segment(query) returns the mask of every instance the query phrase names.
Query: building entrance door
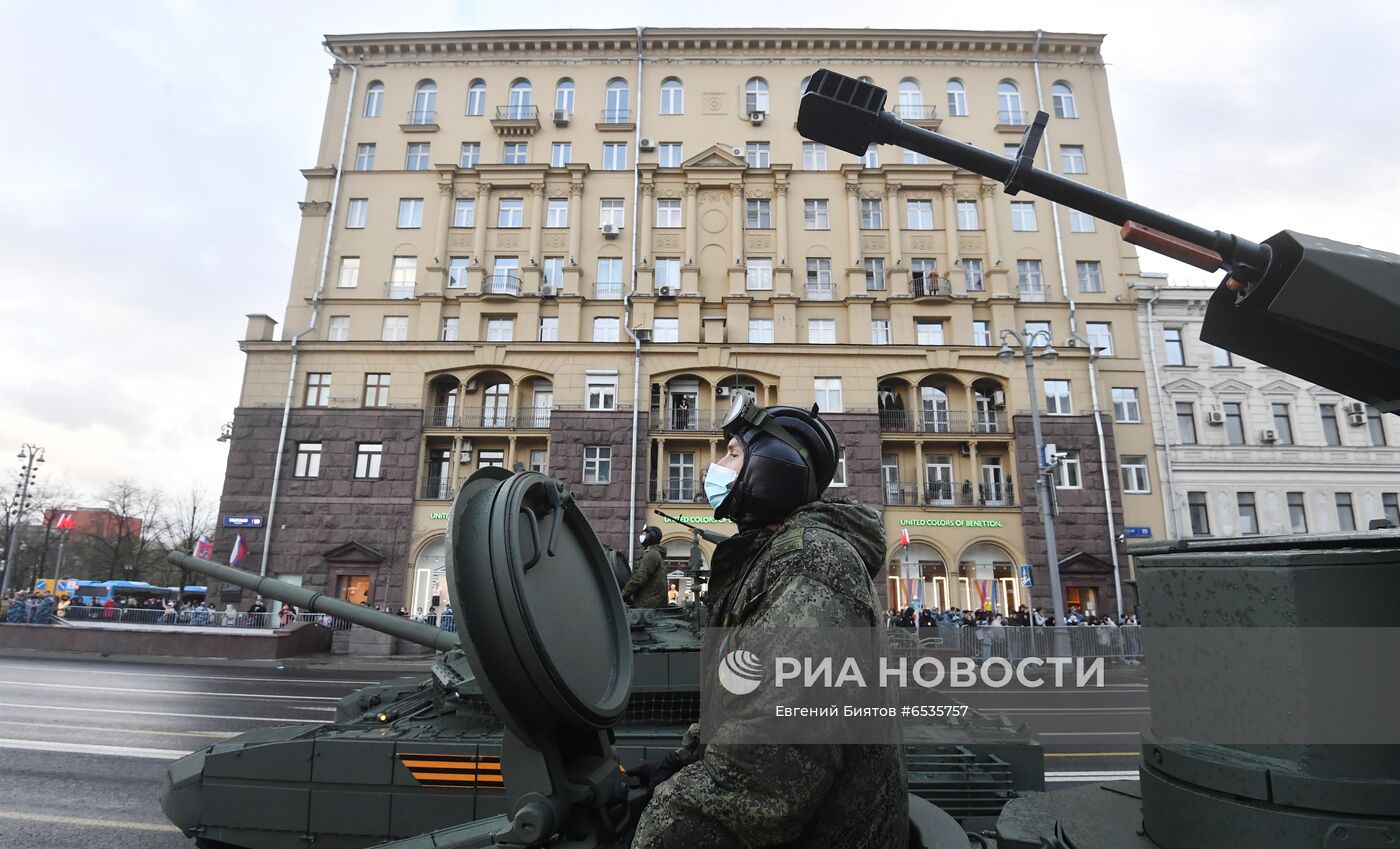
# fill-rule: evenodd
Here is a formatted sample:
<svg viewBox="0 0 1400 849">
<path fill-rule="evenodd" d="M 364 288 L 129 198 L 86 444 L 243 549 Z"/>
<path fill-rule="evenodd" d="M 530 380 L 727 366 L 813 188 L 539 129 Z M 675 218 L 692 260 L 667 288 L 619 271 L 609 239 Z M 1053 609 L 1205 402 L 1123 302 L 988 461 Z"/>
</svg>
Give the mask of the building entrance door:
<svg viewBox="0 0 1400 849">
<path fill-rule="evenodd" d="M 360 604 L 366 602 L 369 596 L 370 582 L 369 576 L 348 575 L 340 576 L 337 582 L 336 594 L 340 598 L 353 604 Z"/>
</svg>

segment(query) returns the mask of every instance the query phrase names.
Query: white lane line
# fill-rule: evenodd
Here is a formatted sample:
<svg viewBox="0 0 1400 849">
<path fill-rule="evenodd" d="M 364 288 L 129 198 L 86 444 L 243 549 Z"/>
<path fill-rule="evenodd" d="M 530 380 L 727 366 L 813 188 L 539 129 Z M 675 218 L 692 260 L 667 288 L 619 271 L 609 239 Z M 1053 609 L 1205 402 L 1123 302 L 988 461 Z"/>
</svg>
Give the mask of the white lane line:
<svg viewBox="0 0 1400 849">
<path fill-rule="evenodd" d="M 1141 732 L 1137 731 L 1096 731 L 1094 732 L 1037 732 L 1034 736 L 1066 736 L 1071 737 L 1094 736 L 1131 736 L 1135 737 L 1140 736 Z"/>
<path fill-rule="evenodd" d="M 109 829 L 121 829 L 164 832 L 179 832 L 175 826 L 168 824 L 142 823 L 137 822 L 105 819 L 82 818 L 11 811 L 0 811 L 0 819 L 4 819 L 48 823 L 60 825 L 71 825 Z"/>
<path fill-rule="evenodd" d="M 202 731 L 198 730 L 180 731 L 168 731 L 118 727 L 74 725 L 65 723 L 60 727 L 64 732 L 81 730 L 108 733 L 167 736 L 205 737 L 219 740 L 234 736 L 242 732 L 230 731 Z M 24 727 L 47 728 L 56 728 L 53 722 L 40 723 L 11 720 L 0 720 L 0 725 L 12 725 Z"/>
<path fill-rule="evenodd" d="M 314 720 L 308 717 L 268 717 L 168 712 L 68 706 L 64 705 L 38 705 L 26 703 L 18 703 L 0 702 L 0 707 L 35 709 L 46 711 L 56 711 L 161 717 L 236 720 L 255 722 L 267 722 L 287 724 L 308 724 Z"/>
<path fill-rule="evenodd" d="M 247 698 L 276 700 L 325 701 L 340 701 L 341 697 L 272 694 L 268 693 L 239 693 L 192 691 L 177 691 L 142 688 L 109 687 L 86 685 L 0 680 L 0 686 L 33 687 L 94 691 L 130 693 L 161 696 L 170 695 L 222 698 Z"/>
<path fill-rule="evenodd" d="M 1140 779 L 1139 773 L 1134 769 L 1133 771 L 1106 771 L 1084 772 L 1045 772 L 1045 778 L 1046 782 L 1087 782 L 1131 780 L 1135 781 Z"/>
<path fill-rule="evenodd" d="M 384 682 L 374 680 L 256 677 L 221 675 L 208 675 L 189 673 L 168 673 L 89 669 L 84 668 L 42 665 L 9 665 L 0 663 L 0 670 L 19 674 L 26 670 L 37 669 L 60 671 L 71 674 L 90 675 L 94 674 L 144 677 L 189 678 L 201 680 L 221 680 L 287 683 L 337 684 L 364 686 L 390 682 L 394 679 L 388 679 Z M 402 677 L 419 677 L 407 674 Z"/>
<path fill-rule="evenodd" d="M 66 753 L 123 757 L 169 761 L 183 757 L 190 752 L 183 750 L 175 750 L 73 743 L 40 741 L 0 738 L 0 749 L 26 750 L 53 753 Z"/>
</svg>

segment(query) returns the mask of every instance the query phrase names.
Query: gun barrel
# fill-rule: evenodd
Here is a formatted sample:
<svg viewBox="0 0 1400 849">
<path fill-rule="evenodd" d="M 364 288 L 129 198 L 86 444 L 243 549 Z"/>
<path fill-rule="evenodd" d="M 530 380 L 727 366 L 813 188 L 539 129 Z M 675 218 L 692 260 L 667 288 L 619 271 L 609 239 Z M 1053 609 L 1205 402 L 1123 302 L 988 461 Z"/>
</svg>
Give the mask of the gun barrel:
<svg viewBox="0 0 1400 849">
<path fill-rule="evenodd" d="M 694 532 L 699 533 L 703 539 L 713 544 L 718 544 L 723 542 L 729 538 L 728 536 L 720 533 L 703 529 L 698 527 L 691 523 L 660 510 L 653 511 L 664 518 L 681 525 L 689 529 Z"/>
<path fill-rule="evenodd" d="M 441 651 L 448 651 L 459 647 L 459 640 L 456 634 L 433 626 L 378 611 L 285 582 L 215 563 L 181 552 L 171 552 L 167 559 L 182 568 L 253 591 L 261 595 L 304 609 L 332 616 Z"/>
</svg>

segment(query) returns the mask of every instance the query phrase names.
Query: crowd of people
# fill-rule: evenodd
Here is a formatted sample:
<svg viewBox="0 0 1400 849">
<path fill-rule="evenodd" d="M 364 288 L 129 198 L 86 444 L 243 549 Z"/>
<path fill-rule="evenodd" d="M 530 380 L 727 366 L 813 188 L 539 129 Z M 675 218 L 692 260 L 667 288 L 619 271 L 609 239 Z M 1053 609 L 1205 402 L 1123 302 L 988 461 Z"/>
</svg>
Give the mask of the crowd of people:
<svg viewBox="0 0 1400 849">
<path fill-rule="evenodd" d="M 1023 605 L 1010 615 L 988 610 L 963 610 L 955 606 L 942 611 L 935 607 L 918 609 L 907 607 L 902 611 L 892 608 L 885 614 L 889 627 L 928 628 L 943 626 L 972 627 L 987 626 L 1052 626 L 1059 624 L 1070 626 L 1115 627 L 1139 624 L 1136 613 L 1117 616 L 1087 613 L 1076 606 L 1071 606 L 1062 623 L 1057 623 L 1055 617 L 1046 615 L 1041 607 L 1030 609 Z"/>
</svg>

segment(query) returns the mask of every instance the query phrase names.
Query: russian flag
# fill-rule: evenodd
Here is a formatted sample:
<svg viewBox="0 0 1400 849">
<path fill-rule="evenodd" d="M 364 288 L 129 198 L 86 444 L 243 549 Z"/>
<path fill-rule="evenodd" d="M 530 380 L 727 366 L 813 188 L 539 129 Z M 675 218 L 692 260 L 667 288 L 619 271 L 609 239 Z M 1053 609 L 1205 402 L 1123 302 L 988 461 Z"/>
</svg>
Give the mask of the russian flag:
<svg viewBox="0 0 1400 849">
<path fill-rule="evenodd" d="M 213 554 L 213 545 L 206 535 L 201 535 L 196 543 L 192 553 L 195 557 L 208 560 L 212 558 Z"/>
<path fill-rule="evenodd" d="M 902 544 L 906 546 L 910 545 L 910 537 L 909 532 L 907 527 L 902 529 L 901 538 Z"/>
<path fill-rule="evenodd" d="M 230 554 L 229 563 L 230 566 L 236 566 L 243 560 L 247 553 L 247 546 L 240 533 L 236 539 Z"/>
</svg>

